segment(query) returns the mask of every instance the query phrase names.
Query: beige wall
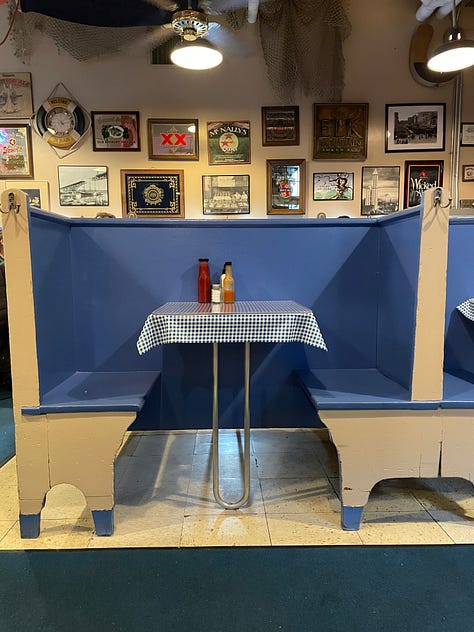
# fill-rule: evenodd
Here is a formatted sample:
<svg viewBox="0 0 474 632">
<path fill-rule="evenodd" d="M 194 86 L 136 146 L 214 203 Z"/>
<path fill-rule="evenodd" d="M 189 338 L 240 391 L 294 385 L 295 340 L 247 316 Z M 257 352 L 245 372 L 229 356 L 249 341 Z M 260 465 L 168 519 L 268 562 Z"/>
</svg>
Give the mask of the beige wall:
<svg viewBox="0 0 474 632">
<path fill-rule="evenodd" d="M 120 168 L 183 168 L 185 172 L 185 205 L 187 218 L 202 218 L 201 179 L 202 174 L 247 173 L 251 175 L 251 217 L 266 217 L 266 159 L 307 158 L 307 216 L 314 217 L 323 210 L 328 217 L 342 215 L 359 216 L 361 192 L 360 183 L 362 166 L 397 165 L 401 167 L 400 204 L 403 199 L 403 177 L 405 160 L 433 159 L 445 161 L 445 183 L 449 188 L 453 81 L 438 88 L 425 87 L 414 81 L 409 71 L 408 56 L 411 37 L 418 25 L 414 15 L 420 3 L 416 0 L 357 0 L 350 3 L 352 34 L 345 42 L 346 82 L 343 98 L 344 102 L 369 102 L 368 156 L 366 162 L 312 161 L 312 98 L 296 97 L 292 103 L 300 105 L 301 145 L 296 147 L 261 147 L 260 106 L 281 104 L 271 91 L 261 50 L 247 59 L 227 56 L 219 68 L 201 73 L 182 70 L 173 66 L 152 66 L 145 51 L 141 50 L 88 62 L 79 62 L 57 48 L 49 38 L 38 35 L 31 63 L 25 65 L 17 59 L 9 42 L 1 48 L 1 72 L 30 71 L 32 76 L 35 109 L 45 100 L 58 82 L 62 82 L 87 110 L 137 110 L 141 113 L 141 153 L 93 152 L 90 135 L 76 152 L 60 160 L 42 139 L 33 134 L 35 179 L 49 181 L 51 210 L 67 215 L 92 216 L 103 209 L 121 216 Z M 385 103 L 447 103 L 446 152 L 384 153 Z M 200 125 L 200 160 L 196 162 L 149 161 L 147 155 L 146 119 L 150 117 L 198 117 Z M 59 207 L 57 165 L 106 165 L 109 169 L 109 208 Z M 208 167 L 205 137 L 206 122 L 212 120 L 251 120 L 251 165 Z M 312 200 L 312 173 L 337 170 L 347 170 L 355 173 L 354 202 L 316 202 Z M 474 68 L 464 72 L 463 121 L 474 121 Z M 474 148 L 461 148 L 460 164 L 474 164 Z M 474 183 L 460 183 L 460 198 L 474 198 Z M 257 37 L 256 25 L 248 25 L 241 37 L 254 42 Z M 442 21 L 432 20 L 439 38 L 451 22 L 448 18 Z M 474 24 L 474 9 L 464 9 L 461 25 Z M 6 31 L 7 6 L 0 6 L 0 32 Z"/>
</svg>

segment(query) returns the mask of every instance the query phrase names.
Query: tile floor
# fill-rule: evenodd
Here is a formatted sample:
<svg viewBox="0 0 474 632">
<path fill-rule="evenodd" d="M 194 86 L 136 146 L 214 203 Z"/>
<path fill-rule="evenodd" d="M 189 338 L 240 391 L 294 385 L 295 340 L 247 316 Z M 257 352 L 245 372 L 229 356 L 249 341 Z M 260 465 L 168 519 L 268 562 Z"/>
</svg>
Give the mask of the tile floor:
<svg viewBox="0 0 474 632">
<path fill-rule="evenodd" d="M 0 468 L 0 549 L 229 546 L 427 544 L 474 543 L 474 485 L 461 479 L 397 479 L 381 482 L 374 488 L 364 512 L 360 531 L 344 532 L 340 526 L 340 505 L 338 497 L 338 469 L 335 451 L 324 430 L 298 429 L 294 430 L 253 430 L 251 444 L 251 502 L 240 510 L 226 511 L 216 504 L 212 497 L 211 433 L 207 431 L 128 433 L 115 464 L 116 493 L 115 532 L 111 538 L 94 536 L 92 519 L 81 492 L 69 485 L 59 485 L 49 492 L 42 514 L 40 538 L 32 540 L 22 540 L 19 535 L 15 458 Z M 221 456 L 222 496 L 234 501 L 241 493 L 239 478 L 243 438 L 234 431 L 223 431 L 220 441 Z"/>
</svg>

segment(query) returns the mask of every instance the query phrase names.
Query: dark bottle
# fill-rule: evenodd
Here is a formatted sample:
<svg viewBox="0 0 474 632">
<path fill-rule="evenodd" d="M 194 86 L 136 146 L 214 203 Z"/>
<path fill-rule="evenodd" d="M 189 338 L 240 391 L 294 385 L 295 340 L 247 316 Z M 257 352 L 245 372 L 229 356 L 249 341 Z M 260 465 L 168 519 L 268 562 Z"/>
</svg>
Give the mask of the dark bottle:
<svg viewBox="0 0 474 632">
<path fill-rule="evenodd" d="M 211 284 L 209 266 L 209 258 L 200 258 L 199 261 L 198 286 L 198 302 L 203 303 L 211 303 Z"/>
</svg>

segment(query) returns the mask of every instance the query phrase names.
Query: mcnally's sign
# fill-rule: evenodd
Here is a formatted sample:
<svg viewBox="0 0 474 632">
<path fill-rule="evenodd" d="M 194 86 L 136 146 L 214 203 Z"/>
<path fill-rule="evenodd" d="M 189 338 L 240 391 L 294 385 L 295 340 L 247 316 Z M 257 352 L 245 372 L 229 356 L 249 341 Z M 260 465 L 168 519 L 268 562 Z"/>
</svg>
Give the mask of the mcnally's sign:
<svg viewBox="0 0 474 632">
<path fill-rule="evenodd" d="M 224 122 L 209 122 L 207 125 L 209 164 L 241 164 L 250 163 L 250 124 L 248 121 L 240 122 Z"/>
</svg>

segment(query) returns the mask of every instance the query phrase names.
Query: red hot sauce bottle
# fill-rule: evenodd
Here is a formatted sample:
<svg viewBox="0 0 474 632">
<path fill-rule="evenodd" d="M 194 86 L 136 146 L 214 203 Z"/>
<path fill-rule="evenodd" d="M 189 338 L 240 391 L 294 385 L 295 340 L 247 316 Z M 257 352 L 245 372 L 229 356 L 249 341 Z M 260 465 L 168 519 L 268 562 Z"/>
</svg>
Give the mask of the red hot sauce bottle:
<svg viewBox="0 0 474 632">
<path fill-rule="evenodd" d="M 198 286 L 198 302 L 203 303 L 211 303 L 211 287 L 209 265 L 209 258 L 200 258 L 199 261 Z"/>
</svg>

